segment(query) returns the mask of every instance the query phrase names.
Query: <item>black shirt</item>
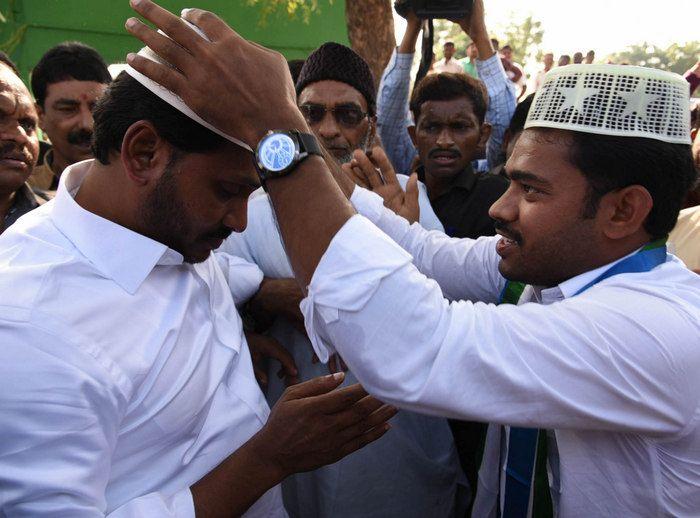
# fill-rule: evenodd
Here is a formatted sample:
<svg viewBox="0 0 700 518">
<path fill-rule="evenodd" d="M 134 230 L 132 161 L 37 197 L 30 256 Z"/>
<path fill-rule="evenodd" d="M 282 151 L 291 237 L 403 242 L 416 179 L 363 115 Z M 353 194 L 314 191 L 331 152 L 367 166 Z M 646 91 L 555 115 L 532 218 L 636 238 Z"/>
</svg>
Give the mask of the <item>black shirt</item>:
<svg viewBox="0 0 700 518">
<path fill-rule="evenodd" d="M 447 192 L 435 199 L 431 199 L 431 204 L 438 218 L 444 226 L 446 234 L 452 237 L 465 238 L 476 238 L 483 236 L 495 234 L 494 221 L 489 217 L 488 212 L 491 205 L 507 190 L 509 183 L 505 177 L 488 174 L 477 174 L 469 167 L 456 177 L 452 185 Z M 417 170 L 419 179 L 425 184 L 425 174 L 422 167 Z"/>
</svg>

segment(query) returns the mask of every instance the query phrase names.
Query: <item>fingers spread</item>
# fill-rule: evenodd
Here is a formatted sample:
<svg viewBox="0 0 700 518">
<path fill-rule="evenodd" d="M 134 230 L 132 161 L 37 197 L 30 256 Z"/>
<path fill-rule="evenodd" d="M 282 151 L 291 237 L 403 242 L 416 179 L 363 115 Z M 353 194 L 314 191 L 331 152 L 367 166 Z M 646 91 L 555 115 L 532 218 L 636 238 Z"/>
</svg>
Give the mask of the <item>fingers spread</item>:
<svg viewBox="0 0 700 518">
<path fill-rule="evenodd" d="M 129 54 L 126 61 L 136 70 L 157 83 L 162 86 L 178 95 L 182 95 L 185 88 L 185 77 L 177 70 L 163 64 L 157 63 L 152 60 L 136 54 Z"/>
<path fill-rule="evenodd" d="M 183 18 L 197 27 L 205 34 L 210 41 L 217 41 L 225 37 L 230 36 L 236 37 L 242 39 L 237 33 L 215 14 L 211 12 L 196 8 L 183 9 L 181 15 Z"/>
<path fill-rule="evenodd" d="M 181 46 L 191 51 L 205 41 L 205 40 L 189 27 L 182 19 L 156 4 L 150 0 L 131 0 L 130 4 L 133 9 L 143 17 L 151 22 Z M 154 51 L 159 52 L 154 47 Z"/>
<path fill-rule="evenodd" d="M 169 38 L 159 33 L 135 18 L 130 18 L 126 23 L 126 27 L 129 32 L 140 40 L 156 54 L 168 63 L 183 72 L 189 69 L 192 57 L 189 52 Z"/>
<path fill-rule="evenodd" d="M 354 168 L 357 168 L 363 175 L 373 190 L 384 185 L 384 180 L 379 170 L 374 165 L 363 151 L 357 149 L 353 154 L 353 158 L 352 163 Z"/>
<path fill-rule="evenodd" d="M 359 436 L 357 436 L 350 440 L 339 449 L 337 458 L 339 459 L 344 457 L 381 438 L 392 427 L 387 423 L 385 424 L 374 428 Z"/>
</svg>

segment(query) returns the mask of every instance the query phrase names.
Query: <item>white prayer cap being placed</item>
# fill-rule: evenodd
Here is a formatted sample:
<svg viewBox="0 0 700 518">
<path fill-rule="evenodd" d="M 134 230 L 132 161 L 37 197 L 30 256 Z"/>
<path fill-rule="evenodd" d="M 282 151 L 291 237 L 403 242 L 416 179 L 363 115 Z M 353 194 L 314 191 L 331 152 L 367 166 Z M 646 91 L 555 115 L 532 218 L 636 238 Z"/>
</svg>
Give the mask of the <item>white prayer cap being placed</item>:
<svg viewBox="0 0 700 518">
<path fill-rule="evenodd" d="M 642 67 L 603 64 L 605 65 L 573 65 L 554 68 L 546 75 L 541 89 L 537 92 L 524 127 L 529 128 L 544 127 L 606 135 L 629 137 L 644 137 L 671 143 L 691 144 L 689 90 L 688 83 L 678 74 Z"/>
<path fill-rule="evenodd" d="M 252 148 L 247 144 L 236 138 L 231 136 L 220 130 L 197 115 L 178 95 L 139 72 L 129 65 L 126 65 L 125 72 L 158 97 L 190 118 L 213 132 L 248 151 L 253 152 Z M 155 62 L 172 66 L 148 47 L 143 47 L 137 54 Z M 209 41 L 207 37 L 198 27 L 183 19 L 184 22 L 198 34 Z M 159 34 L 164 34 L 160 29 Z"/>
</svg>

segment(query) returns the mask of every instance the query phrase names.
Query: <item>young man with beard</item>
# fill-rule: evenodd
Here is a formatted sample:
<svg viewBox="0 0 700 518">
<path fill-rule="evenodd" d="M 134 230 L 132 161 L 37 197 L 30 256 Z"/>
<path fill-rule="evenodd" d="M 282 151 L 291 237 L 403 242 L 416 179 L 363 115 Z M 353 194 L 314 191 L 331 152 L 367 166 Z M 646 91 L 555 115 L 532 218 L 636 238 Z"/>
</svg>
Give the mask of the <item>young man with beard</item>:
<svg viewBox="0 0 700 518">
<path fill-rule="evenodd" d="M 65 42 L 52 48 L 44 54 L 32 71 L 31 85 L 40 119 L 40 127 L 50 140 L 52 145 L 43 158 L 43 162 L 35 170 L 30 180 L 31 185 L 46 190 L 55 190 L 62 172 L 69 165 L 92 157 L 91 144 L 93 125 L 92 110 L 96 102 L 105 90 L 111 79 L 106 63 L 96 50 L 79 42 Z"/>
<path fill-rule="evenodd" d="M 700 506 L 700 348 L 700 279 L 665 250 L 664 239 L 675 223 L 684 195 L 696 178 L 690 148 L 687 85 L 679 75 L 634 66 L 581 66 L 551 72 L 533 104 L 525 129 L 506 167 L 511 187 L 491 209 L 503 237 L 455 240 L 410 224 L 384 207 L 381 199 L 331 173 L 322 158 L 275 155 L 281 163 L 267 158 L 271 143 L 294 141 L 294 133 L 268 132 L 273 128 L 309 131 L 296 106 L 282 56 L 246 41 L 210 13 L 188 9 L 183 16 L 208 34 L 211 42 L 204 41 L 179 20 L 147 0 L 131 0 L 137 11 L 172 36 L 177 46 L 133 18 L 128 29 L 176 66 L 171 68 L 132 54 L 130 64 L 175 91 L 190 107 L 222 131 L 254 147 L 296 277 L 309 291 L 302 305 L 307 330 L 321 360 L 336 351 L 374 394 L 403 407 L 431 414 L 494 422 L 484 451 L 476 515 L 527 516 L 554 512 L 562 516 L 693 515 Z M 364 159 L 359 166 L 378 181 L 375 165 Z M 399 301 L 411 301 L 402 311 L 385 311 Z M 241 107 L 239 96 L 264 100 Z M 261 77 L 277 78 L 260 90 Z M 380 152 L 373 160 L 386 167 Z"/>
<path fill-rule="evenodd" d="M 26 182 L 36 163 L 39 149 L 37 130 L 37 114 L 28 90 L 19 77 L 19 73 L 15 65 L 4 53 L 0 52 L 0 234 L 22 216 L 45 202 L 47 198 L 43 192 L 35 192 Z"/>
<path fill-rule="evenodd" d="M 343 380 L 343 374 L 318 378 L 289 389 L 271 412 L 254 378 L 249 352 L 234 303 L 256 289 L 262 275 L 241 260 L 213 252 L 231 232 L 245 229 L 247 196 L 261 184 L 246 152 L 186 116 L 137 82 L 133 69 L 117 78 L 95 108 L 95 159 L 67 167 L 54 200 L 21 219 L 0 237 L 0 498 L 0 516 L 249 516 L 286 517 L 278 484 L 291 473 L 313 469 L 338 459 L 383 435 L 395 410 L 368 396 L 358 385 L 334 391 Z"/>
<path fill-rule="evenodd" d="M 462 516 L 466 505 L 466 481 L 461 473 L 455 445 L 446 419 L 421 415 L 411 412 L 400 412 L 392 421 L 392 430 L 387 436 L 353 456 L 308 473 L 299 473 L 285 480 L 282 485 L 285 507 L 291 516 L 344 517 L 371 516 L 381 508 L 381 516 L 391 518 L 434 516 Z M 343 368 L 337 358 L 331 358 L 328 366 L 313 358 L 312 347 L 304 330 L 299 306 L 303 293 L 296 282 L 276 225 L 272 206 L 266 193 L 252 196 L 248 206 L 248 226 L 244 232 L 231 234 L 219 250 L 258 265 L 265 277 L 260 289 L 250 302 L 249 309 L 257 323 L 271 321 L 269 332 L 262 338 L 248 339 L 269 361 L 259 363 L 259 379 L 264 381 L 268 403 L 272 405 L 282 396 L 286 383 L 277 374 L 281 362 L 288 379 L 292 375 L 303 381 Z M 349 151 L 365 148 L 370 128 L 364 124 L 365 136 L 361 137 L 341 124 L 344 107 L 373 111 L 375 89 L 369 67 L 364 60 L 348 47 L 327 42 L 308 57 L 297 84 L 298 102 L 313 132 L 321 142 L 334 145 L 341 134 L 348 136 Z M 420 223 L 424 228 L 442 230 L 425 193 L 425 187 L 413 179 L 408 195 L 416 197 L 415 189 L 419 188 Z M 344 161 L 347 148 L 343 147 L 333 157 L 338 166 Z M 353 384 L 356 377 L 347 371 L 345 385 Z M 321 121 L 315 111 L 326 110 Z M 288 353 L 293 361 L 293 371 L 289 366 Z"/>
</svg>

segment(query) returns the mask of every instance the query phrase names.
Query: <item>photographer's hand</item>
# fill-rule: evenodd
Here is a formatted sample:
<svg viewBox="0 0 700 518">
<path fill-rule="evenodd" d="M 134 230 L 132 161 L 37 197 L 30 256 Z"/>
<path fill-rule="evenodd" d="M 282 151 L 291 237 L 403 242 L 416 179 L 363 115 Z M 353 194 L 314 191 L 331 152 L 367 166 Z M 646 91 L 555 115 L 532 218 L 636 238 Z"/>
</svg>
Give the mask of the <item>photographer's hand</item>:
<svg viewBox="0 0 700 518">
<path fill-rule="evenodd" d="M 479 61 L 485 61 L 494 55 L 495 51 L 491 43 L 485 23 L 484 7 L 483 0 L 474 0 L 470 14 L 459 20 L 455 20 L 476 45 L 478 51 Z"/>
<path fill-rule="evenodd" d="M 415 52 L 416 48 L 416 43 L 421 31 L 421 28 L 423 21 L 417 17 L 413 11 L 410 9 L 406 16 L 407 23 L 407 27 L 401 42 L 398 48 L 398 53 L 411 54 Z"/>
</svg>

